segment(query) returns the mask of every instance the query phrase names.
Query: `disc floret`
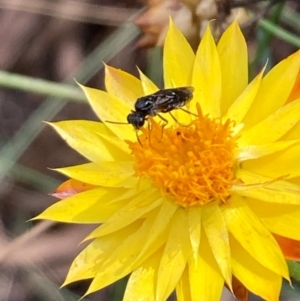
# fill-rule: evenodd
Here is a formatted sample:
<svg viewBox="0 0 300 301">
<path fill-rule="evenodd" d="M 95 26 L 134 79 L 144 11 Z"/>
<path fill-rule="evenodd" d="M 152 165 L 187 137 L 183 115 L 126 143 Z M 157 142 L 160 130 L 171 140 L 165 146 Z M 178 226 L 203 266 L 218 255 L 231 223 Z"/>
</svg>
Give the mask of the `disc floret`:
<svg viewBox="0 0 300 301">
<path fill-rule="evenodd" d="M 203 116 L 200 108 L 197 108 L 198 114 L 187 126 L 176 123 L 172 127 L 162 128 L 162 126 L 151 118 L 149 128 L 144 128 L 139 138 L 141 143 L 129 143 L 131 149 L 135 158 L 135 165 L 136 175 L 149 178 L 153 185 L 161 190 L 163 194 L 172 197 L 173 201 L 183 207 L 199 205 L 203 205 L 213 201 L 216 201 L 225 203 L 230 194 L 230 189 L 234 179 L 234 165 L 233 150 L 236 145 L 231 129 L 232 124 L 229 119 L 224 123 L 219 119 L 212 119 L 208 116 Z"/>
</svg>

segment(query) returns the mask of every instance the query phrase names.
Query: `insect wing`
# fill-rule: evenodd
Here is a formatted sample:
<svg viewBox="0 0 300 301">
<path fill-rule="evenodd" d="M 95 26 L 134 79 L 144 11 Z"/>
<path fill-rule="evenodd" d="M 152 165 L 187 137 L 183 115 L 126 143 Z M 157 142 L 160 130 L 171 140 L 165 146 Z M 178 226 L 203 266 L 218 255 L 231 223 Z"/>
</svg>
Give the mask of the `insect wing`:
<svg viewBox="0 0 300 301">
<path fill-rule="evenodd" d="M 182 107 L 186 104 L 192 99 L 194 88 L 192 87 L 180 87 L 182 88 L 178 88 L 161 90 L 153 94 L 153 96 L 156 96 L 156 100 L 153 104 L 153 108 L 152 106 L 153 111 L 158 112 L 156 113 L 162 112 L 164 113 L 169 112 L 174 109 L 176 109 Z"/>
</svg>

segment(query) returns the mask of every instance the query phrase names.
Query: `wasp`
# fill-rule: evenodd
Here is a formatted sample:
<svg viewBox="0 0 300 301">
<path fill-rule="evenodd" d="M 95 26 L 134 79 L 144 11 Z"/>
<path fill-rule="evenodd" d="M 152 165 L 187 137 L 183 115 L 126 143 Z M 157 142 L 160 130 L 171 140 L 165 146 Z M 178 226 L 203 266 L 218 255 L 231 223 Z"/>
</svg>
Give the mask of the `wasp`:
<svg viewBox="0 0 300 301">
<path fill-rule="evenodd" d="M 164 89 L 160 90 L 152 94 L 138 98 L 135 104 L 135 110 L 133 110 L 128 114 L 127 119 L 128 123 L 133 125 L 133 127 L 137 130 L 144 126 L 146 120 L 148 116 L 159 116 L 164 122 L 168 122 L 158 113 L 165 113 L 170 112 L 175 109 L 181 109 L 189 113 L 190 112 L 182 108 L 182 107 L 192 100 L 194 88 L 192 87 L 178 87 L 180 88 Z M 175 117 L 170 113 L 173 118 Z"/>
<path fill-rule="evenodd" d="M 131 124 L 136 131 L 143 127 L 148 117 L 158 116 L 164 121 L 165 125 L 169 122 L 159 113 L 169 113 L 173 119 L 177 122 L 176 118 L 172 115 L 171 111 L 176 109 L 180 109 L 190 114 L 194 114 L 183 108 L 186 104 L 190 102 L 193 97 L 194 88 L 189 86 L 186 87 L 182 87 L 166 89 L 162 89 L 152 94 L 141 97 L 136 100 L 134 108 L 127 116 L 127 123 L 107 121 L 107 122 L 121 124 Z"/>
</svg>

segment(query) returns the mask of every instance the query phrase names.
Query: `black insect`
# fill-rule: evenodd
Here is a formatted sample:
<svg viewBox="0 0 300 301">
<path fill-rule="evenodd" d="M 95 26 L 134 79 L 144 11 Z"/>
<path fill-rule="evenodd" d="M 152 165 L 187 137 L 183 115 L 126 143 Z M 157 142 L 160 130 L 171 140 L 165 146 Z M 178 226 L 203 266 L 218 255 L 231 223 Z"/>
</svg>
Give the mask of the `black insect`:
<svg viewBox="0 0 300 301">
<path fill-rule="evenodd" d="M 133 127 L 137 130 L 143 127 L 148 116 L 152 116 L 153 117 L 158 115 L 161 119 L 167 122 L 159 113 L 165 113 L 170 112 L 175 109 L 181 109 L 189 113 L 190 112 L 182 108 L 182 107 L 192 100 L 194 88 L 192 87 L 179 87 L 181 88 L 166 89 L 160 90 L 152 94 L 138 98 L 135 104 L 135 110 L 128 114 L 127 119 L 128 123 L 133 125 Z M 171 115 L 173 118 L 175 117 Z"/>
<path fill-rule="evenodd" d="M 145 122 L 149 116 L 158 116 L 164 121 L 165 125 L 169 122 L 159 113 L 170 113 L 171 117 L 177 122 L 176 118 L 172 115 L 171 111 L 176 109 L 180 109 L 190 114 L 193 114 L 182 107 L 190 102 L 193 97 L 193 92 L 195 88 L 188 86 L 187 87 L 183 87 L 167 89 L 163 89 L 156 92 L 152 94 L 138 98 L 135 104 L 135 108 L 128 114 L 127 119 L 127 124 L 131 124 L 137 131 L 144 126 Z M 120 122 L 106 121 L 112 123 L 125 124 Z"/>
</svg>

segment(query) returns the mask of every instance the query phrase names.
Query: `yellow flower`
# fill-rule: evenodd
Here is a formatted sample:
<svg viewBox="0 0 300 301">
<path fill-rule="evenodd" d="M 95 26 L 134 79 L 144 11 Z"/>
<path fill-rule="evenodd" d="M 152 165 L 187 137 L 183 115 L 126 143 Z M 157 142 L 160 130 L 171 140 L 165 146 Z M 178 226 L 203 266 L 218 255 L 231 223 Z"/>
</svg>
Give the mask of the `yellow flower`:
<svg viewBox="0 0 300 301">
<path fill-rule="evenodd" d="M 269 301 L 278 300 L 283 278 L 290 280 L 285 258 L 299 259 L 300 249 L 300 97 L 295 86 L 300 66 L 300 51 L 295 53 L 275 66 L 265 77 L 261 71 L 248 85 L 247 47 L 237 23 L 233 23 L 222 36 L 217 47 L 208 28 L 195 55 L 178 29 L 171 23 L 166 39 L 164 51 L 164 76 L 166 88 L 191 86 L 195 88 L 193 100 L 186 106 L 191 114 L 180 110 L 171 111 L 177 121 L 167 114 L 161 115 L 168 120 L 167 125 L 157 117 L 150 118 L 137 134 L 131 125 L 114 124 L 105 121 L 126 122 L 126 117 L 133 108 L 137 98 L 153 93 L 159 89 L 140 71 L 140 80 L 122 71 L 106 66 L 106 92 L 86 87 L 82 87 L 93 108 L 104 123 L 88 121 L 66 121 L 51 124 L 69 144 L 92 163 L 57 169 L 72 179 L 61 186 L 56 194 L 61 197 L 70 196 L 45 210 L 38 218 L 74 223 L 103 223 L 86 238 L 92 240 L 89 245 L 73 262 L 65 284 L 82 279 L 93 279 L 87 294 L 94 292 L 131 273 L 123 300 L 166 300 L 175 289 L 179 301 L 202 300 L 219 301 L 224 284 L 240 299 L 247 299 L 247 290 Z"/>
</svg>

